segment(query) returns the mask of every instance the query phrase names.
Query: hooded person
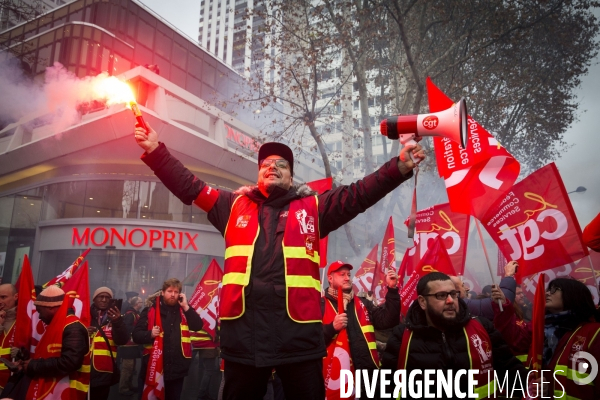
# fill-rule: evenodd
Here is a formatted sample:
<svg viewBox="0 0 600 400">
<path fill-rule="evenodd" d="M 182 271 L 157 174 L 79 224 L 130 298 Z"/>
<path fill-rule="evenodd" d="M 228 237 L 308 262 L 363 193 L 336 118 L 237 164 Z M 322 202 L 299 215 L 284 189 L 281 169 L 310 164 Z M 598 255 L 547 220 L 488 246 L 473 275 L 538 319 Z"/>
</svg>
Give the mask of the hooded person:
<svg viewBox="0 0 600 400">
<path fill-rule="evenodd" d="M 34 303 L 40 319 L 46 325 L 46 329 L 37 346 L 33 358 L 19 362 L 19 368 L 25 372 L 27 378 L 18 387 L 21 391 L 15 396 L 9 398 L 30 398 L 34 392 L 50 393 L 47 398 L 81 400 L 86 399 L 88 393 L 90 353 L 89 342 L 86 328 L 79 320 L 72 309 L 67 308 L 64 291 L 54 284 L 44 289 L 37 297 Z"/>
<path fill-rule="evenodd" d="M 273 368 L 277 369 L 287 399 L 321 399 L 325 396 L 322 363 L 326 352 L 321 323 L 319 265 L 319 239 L 323 238 L 375 204 L 387 194 L 411 177 L 415 162 L 394 157 L 372 174 L 349 185 L 342 185 L 318 195 L 307 185 L 294 185 L 294 159 L 292 150 L 284 144 L 271 142 L 261 145 L 258 154 L 258 173 L 256 186 L 243 187 L 233 192 L 207 185 L 170 154 L 153 129 L 136 127 L 135 140 L 145 152 L 141 158 L 169 190 L 185 204 L 195 204 L 207 213 L 208 220 L 225 238 L 225 262 L 220 308 L 221 332 L 221 354 L 225 362 L 224 399 L 262 398 L 267 390 L 267 383 Z M 417 161 L 425 158 L 420 145 L 409 147 Z"/>
<path fill-rule="evenodd" d="M 419 370 L 437 370 L 446 376 L 450 371 L 454 384 L 450 388 L 450 393 L 445 389 L 437 394 L 437 399 L 453 399 L 459 396 L 458 391 L 468 394 L 469 384 L 467 374 L 459 375 L 468 370 L 478 370 L 474 377 L 478 384 L 473 390 L 479 399 L 497 397 L 492 381 L 495 372 L 500 382 L 504 381 L 505 373 L 512 386 L 516 379 L 522 378 L 520 387 L 525 388 L 526 371 L 520 360 L 513 356 L 502 336 L 494 327 L 492 322 L 482 317 L 472 317 L 467 307 L 449 276 L 439 272 L 432 272 L 421 278 L 417 285 L 418 298 L 409 308 L 405 321 L 394 328 L 383 355 L 382 368 L 393 370 L 404 369 L 408 371 Z M 436 393 L 436 389 L 431 387 L 426 389 L 427 382 L 436 383 L 436 378 L 421 380 L 421 375 L 416 378 L 422 386 L 424 393 Z M 402 399 L 418 398 L 410 397 L 410 393 L 402 393 Z"/>
<path fill-rule="evenodd" d="M 93 293 L 91 309 L 91 323 L 88 329 L 92 345 L 91 362 L 92 367 L 91 371 L 90 394 L 90 400 L 106 400 L 109 395 L 111 386 L 120 381 L 120 371 L 117 364 L 117 346 L 128 344 L 130 337 L 119 309 L 115 306 L 110 308 L 110 300 L 114 297 L 111 289 L 107 287 L 99 287 Z"/>
</svg>

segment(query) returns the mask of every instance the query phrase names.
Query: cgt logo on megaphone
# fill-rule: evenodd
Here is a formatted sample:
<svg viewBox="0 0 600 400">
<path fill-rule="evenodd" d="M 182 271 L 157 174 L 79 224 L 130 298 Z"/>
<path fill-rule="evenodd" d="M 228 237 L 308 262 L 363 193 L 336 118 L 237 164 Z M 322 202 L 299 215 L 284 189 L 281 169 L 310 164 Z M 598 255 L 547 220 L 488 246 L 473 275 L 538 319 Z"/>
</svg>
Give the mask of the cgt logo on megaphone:
<svg viewBox="0 0 600 400">
<path fill-rule="evenodd" d="M 573 381 L 578 385 L 587 385 L 593 382 L 598 374 L 598 362 L 590 353 L 582 351 L 578 351 L 573 355 L 572 362 L 572 368 L 571 368 L 574 372 L 573 377 Z M 590 372 L 586 374 L 586 372 L 590 367 Z"/>
<path fill-rule="evenodd" d="M 439 120 L 437 116 L 433 115 L 428 115 L 430 116 L 425 117 L 422 122 L 423 127 L 429 130 L 435 129 L 438 125 L 439 124 Z"/>
</svg>

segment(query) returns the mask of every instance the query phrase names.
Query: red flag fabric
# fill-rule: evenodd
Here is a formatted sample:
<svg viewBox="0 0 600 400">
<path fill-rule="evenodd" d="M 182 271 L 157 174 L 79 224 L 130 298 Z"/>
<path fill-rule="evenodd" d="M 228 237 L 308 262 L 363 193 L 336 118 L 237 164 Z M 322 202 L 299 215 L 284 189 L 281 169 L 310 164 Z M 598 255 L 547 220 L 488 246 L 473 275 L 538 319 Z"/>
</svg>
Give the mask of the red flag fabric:
<svg viewBox="0 0 600 400">
<path fill-rule="evenodd" d="M 354 369 L 351 363 L 349 342 L 346 329 L 342 329 L 335 338 L 335 346 L 328 346 L 328 353 L 323 362 L 323 373 L 326 391 L 326 400 L 337 400 L 341 399 L 341 382 L 340 378 L 341 370 L 349 370 L 354 376 Z M 343 294 L 341 287 L 338 291 L 338 314 L 344 313 Z M 352 391 L 352 395 L 344 398 L 355 399 L 354 391 Z M 348 383 L 347 381 L 344 390 L 347 394 L 348 390 Z"/>
<path fill-rule="evenodd" d="M 160 299 L 156 298 L 155 326 L 160 327 L 160 333 L 154 340 L 152 348 L 150 353 L 142 397 L 143 400 L 164 400 L 165 396 L 164 378 L 163 351 L 164 331 L 162 325 L 160 310 Z"/>
<path fill-rule="evenodd" d="M 448 253 L 453 264 L 454 269 L 459 275 L 463 274 L 466 258 L 470 217 L 465 214 L 453 212 L 450 207 L 450 203 L 439 204 L 417 212 L 415 227 L 414 247 L 409 250 L 412 256 L 416 255 L 418 261 L 422 258 L 426 252 L 430 241 L 439 235 L 441 235 Z M 405 223 L 408 227 L 408 217 Z"/>
<path fill-rule="evenodd" d="M 37 312 L 33 303 L 36 298 L 33 275 L 27 254 L 25 255 L 19 279 L 19 285 L 17 288 L 19 296 L 19 300 L 17 304 L 17 310 L 15 326 L 14 346 L 19 348 L 23 347 L 30 349 L 32 342 L 33 328 L 39 319 L 37 316 Z"/>
<path fill-rule="evenodd" d="M 589 250 L 583 245 L 581 230 L 567 194 L 555 164 L 553 163 L 539 169 L 512 187 L 503 197 L 492 204 L 489 211 L 481 221 L 490 235 L 507 259 L 517 261 L 520 265 L 515 277 L 519 283 L 525 276 L 573 262 L 587 255 Z"/>
<path fill-rule="evenodd" d="M 218 314 L 220 294 L 220 289 L 222 286 L 222 281 L 223 273 L 217 261 L 214 258 L 196 287 L 189 302 L 189 304 L 200 316 L 203 321 L 203 328 L 214 340 L 216 337 L 218 321 L 219 314 Z"/>
<path fill-rule="evenodd" d="M 532 326 L 532 342 L 528 356 L 527 365 L 531 370 L 541 370 L 542 364 L 542 357 L 544 338 L 545 308 L 545 291 L 545 274 L 541 273 L 539 277 L 533 305 Z"/>
<path fill-rule="evenodd" d="M 70 303 L 65 298 L 51 322 L 47 327 L 40 340 L 35 353 L 31 359 L 37 359 L 59 357 L 61 352 L 63 331 L 67 320 L 67 311 Z M 61 399 L 62 392 L 69 387 L 68 375 L 67 378 L 60 381 L 50 378 L 33 378 L 30 384 L 27 395 L 27 399 L 35 400 L 48 399 Z"/>
<path fill-rule="evenodd" d="M 330 177 L 310 182 L 307 185 L 313 190 L 320 194 L 324 193 L 324 192 L 332 189 L 333 179 Z M 327 255 L 328 237 L 320 238 L 320 267 L 322 268 L 327 265 Z"/>
<path fill-rule="evenodd" d="M 585 257 L 576 264 L 569 275 L 585 284 L 591 292 L 594 298 L 594 304 L 599 304 L 600 296 L 596 285 L 600 276 L 600 253 L 590 250 L 590 254 L 589 257 Z"/>
<path fill-rule="evenodd" d="M 400 294 L 401 298 L 401 312 L 405 315 L 413 301 L 417 298 L 416 286 L 420 279 L 427 274 L 433 272 L 441 272 L 450 275 L 456 275 L 453 265 L 448 255 L 442 238 L 438 235 L 417 266 L 404 286 Z"/>
<path fill-rule="evenodd" d="M 71 279 L 67 280 L 64 285 L 63 289 L 69 302 L 69 307 L 75 311 L 75 314 L 85 326 L 90 326 L 91 322 L 90 305 L 89 276 L 88 278 L 88 263 L 86 260 L 81 267 L 76 270 Z"/>
<path fill-rule="evenodd" d="M 356 295 L 361 292 L 367 292 L 371 290 L 374 272 L 376 269 L 378 264 L 377 260 L 378 248 L 378 244 L 375 245 L 364 260 L 359 268 L 354 275 L 353 280 L 353 291 Z"/>
<path fill-rule="evenodd" d="M 51 285 L 56 285 L 62 288 L 66 281 L 71 278 L 78 268 L 91 249 L 92 248 L 87 248 L 73 263 L 73 264 L 60 274 L 43 285 L 43 289 Z"/>
<path fill-rule="evenodd" d="M 395 268 L 395 243 L 393 221 L 391 215 L 382 241 L 382 250 L 379 264 L 375 270 L 372 282 L 371 290 L 373 294 L 375 302 L 380 304 L 384 302 L 387 291 L 386 275 L 389 268 Z"/>
<path fill-rule="evenodd" d="M 497 271 L 496 275 L 502 277 L 504 277 L 504 268 L 508 262 L 506 258 L 502 253 L 501 249 L 499 248 L 498 247 L 497 262 Z"/>
<path fill-rule="evenodd" d="M 520 164 L 507 150 L 500 146 L 499 142 L 476 121 L 468 115 L 468 132 L 467 150 L 463 149 L 460 145 L 446 138 L 434 137 L 434 144 L 438 170 L 445 183 L 451 208 L 455 212 L 470 214 L 481 219 L 488 209 L 489 205 L 509 189 L 518 177 L 520 170 Z M 453 105 L 453 101 L 449 98 L 427 77 L 427 86 L 430 112 L 438 112 L 448 109 Z"/>
<path fill-rule="evenodd" d="M 477 281 L 469 271 L 470 270 L 466 269 L 462 278 L 464 284 L 468 285 L 470 291 L 474 291 L 478 294 L 482 292 L 482 288 L 478 281 Z"/>
</svg>

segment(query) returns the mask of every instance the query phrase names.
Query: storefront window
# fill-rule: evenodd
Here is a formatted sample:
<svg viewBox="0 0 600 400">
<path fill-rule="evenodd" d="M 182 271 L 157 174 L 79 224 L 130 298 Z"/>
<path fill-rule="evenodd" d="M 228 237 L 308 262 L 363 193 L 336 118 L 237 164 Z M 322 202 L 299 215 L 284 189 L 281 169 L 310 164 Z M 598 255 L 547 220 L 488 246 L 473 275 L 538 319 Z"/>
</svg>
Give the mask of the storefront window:
<svg viewBox="0 0 600 400">
<path fill-rule="evenodd" d="M 166 188 L 163 183 L 155 182 L 141 182 L 140 189 L 140 200 L 141 204 L 140 213 L 140 219 L 165 220 L 183 222 L 190 222 L 189 215 L 189 210 L 190 206 L 185 205 Z"/>
<path fill-rule="evenodd" d="M 83 215 L 84 201 L 86 186 L 86 181 L 76 181 L 72 182 L 68 182 L 53 184 L 46 186 L 45 200 L 42 209 L 42 220 L 49 220 L 67 218 L 81 218 Z"/>
<path fill-rule="evenodd" d="M 135 181 L 89 181 L 86 186 L 84 212 L 83 216 L 89 218 L 136 218 L 139 199 L 139 182 Z"/>
</svg>

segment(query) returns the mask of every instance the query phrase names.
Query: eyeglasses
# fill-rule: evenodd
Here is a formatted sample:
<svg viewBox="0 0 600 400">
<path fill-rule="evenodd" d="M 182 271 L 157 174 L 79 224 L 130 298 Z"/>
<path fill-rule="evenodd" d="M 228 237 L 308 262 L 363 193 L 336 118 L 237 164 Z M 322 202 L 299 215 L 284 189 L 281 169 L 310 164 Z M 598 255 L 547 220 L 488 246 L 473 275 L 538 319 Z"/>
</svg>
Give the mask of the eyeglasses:
<svg viewBox="0 0 600 400">
<path fill-rule="evenodd" d="M 274 163 L 277 168 L 281 169 L 285 169 L 289 168 L 289 163 L 287 160 L 283 159 L 265 159 L 260 161 L 260 168 L 266 168 L 270 167 Z"/>
<path fill-rule="evenodd" d="M 554 293 L 555 295 L 556 291 L 561 291 L 561 288 L 554 286 L 553 286 L 549 288 L 545 291 L 548 292 L 553 295 Z"/>
<path fill-rule="evenodd" d="M 455 290 L 448 292 L 439 292 L 432 294 L 425 294 L 421 296 L 434 296 L 438 300 L 446 300 L 449 295 L 453 298 L 451 299 L 456 299 L 460 297 L 460 292 Z"/>
</svg>

